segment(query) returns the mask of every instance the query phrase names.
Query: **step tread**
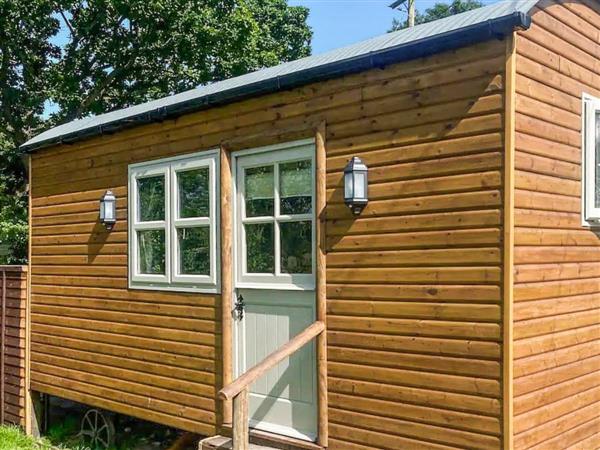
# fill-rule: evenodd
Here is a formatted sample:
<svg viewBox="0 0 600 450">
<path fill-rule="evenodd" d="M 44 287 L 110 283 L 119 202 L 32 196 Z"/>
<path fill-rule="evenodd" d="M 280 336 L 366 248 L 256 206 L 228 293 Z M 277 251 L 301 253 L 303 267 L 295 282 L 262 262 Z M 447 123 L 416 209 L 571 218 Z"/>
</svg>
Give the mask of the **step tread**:
<svg viewBox="0 0 600 450">
<path fill-rule="evenodd" d="M 199 450 L 232 450 L 232 439 L 228 437 L 218 435 L 211 437 L 207 438 L 200 441 L 199 446 Z M 250 443 L 249 450 L 278 450 L 274 447 L 254 444 Z"/>
</svg>

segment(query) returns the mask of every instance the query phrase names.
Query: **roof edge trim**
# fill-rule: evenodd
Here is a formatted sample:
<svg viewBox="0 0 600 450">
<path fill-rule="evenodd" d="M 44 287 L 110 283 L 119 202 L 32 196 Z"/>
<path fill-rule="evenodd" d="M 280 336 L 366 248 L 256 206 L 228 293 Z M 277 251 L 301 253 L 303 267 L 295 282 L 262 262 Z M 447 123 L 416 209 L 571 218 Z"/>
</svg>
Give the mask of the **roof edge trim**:
<svg viewBox="0 0 600 450">
<path fill-rule="evenodd" d="M 30 153 L 40 149 L 62 144 L 71 144 L 78 141 L 116 132 L 125 129 L 175 118 L 182 115 L 232 103 L 297 87 L 385 66 L 460 48 L 493 39 L 499 39 L 517 30 L 527 30 L 531 24 L 531 17 L 525 13 L 517 11 L 511 14 L 475 24 L 462 28 L 382 50 L 268 79 L 254 83 L 162 107 L 140 114 L 128 117 L 30 144 L 24 144 L 19 148 L 25 152 Z"/>
</svg>

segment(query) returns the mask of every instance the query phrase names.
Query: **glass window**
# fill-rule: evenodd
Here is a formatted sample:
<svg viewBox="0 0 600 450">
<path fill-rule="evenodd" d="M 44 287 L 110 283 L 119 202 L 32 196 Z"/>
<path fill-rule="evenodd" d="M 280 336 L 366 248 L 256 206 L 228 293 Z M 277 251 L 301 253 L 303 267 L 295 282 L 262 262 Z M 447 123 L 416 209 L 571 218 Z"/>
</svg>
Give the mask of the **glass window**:
<svg viewBox="0 0 600 450">
<path fill-rule="evenodd" d="M 592 226 L 600 226 L 600 99 L 584 98 L 584 112 L 585 116 L 584 121 L 583 140 L 584 144 L 583 167 L 583 205 L 582 209 L 584 214 L 583 220 L 585 224 Z"/>
<path fill-rule="evenodd" d="M 274 166 L 266 166 L 262 167 L 257 167 L 246 169 L 245 174 L 245 197 L 246 217 L 272 216 L 274 213 Z"/>
<path fill-rule="evenodd" d="M 210 234 L 209 227 L 197 227 L 195 228 L 180 228 L 177 230 L 178 236 L 179 260 L 179 268 L 181 274 L 192 275 L 210 275 Z"/>
<path fill-rule="evenodd" d="M 179 218 L 202 217 L 209 217 L 209 192 L 210 180 L 208 167 L 198 169 L 179 172 L 177 176 L 178 181 L 179 209 Z"/>
<path fill-rule="evenodd" d="M 140 273 L 145 274 L 165 274 L 165 230 L 143 230 L 138 231 L 139 267 Z"/>
<path fill-rule="evenodd" d="M 275 266 L 274 261 L 274 227 L 273 223 L 260 223 L 256 224 L 245 224 L 247 252 L 247 271 L 251 273 L 274 273 Z"/>
<path fill-rule="evenodd" d="M 280 182 L 280 212 L 282 215 L 293 214 L 310 214 L 312 210 L 312 172 L 310 159 L 309 160 L 299 161 L 287 163 L 283 163 L 279 165 L 280 174 L 279 178 Z"/>
<path fill-rule="evenodd" d="M 138 213 L 139 221 L 144 222 L 165 220 L 165 176 L 155 176 L 138 179 L 137 183 L 138 187 L 138 196 L 139 200 L 138 207 Z"/>
<path fill-rule="evenodd" d="M 299 273 L 308 274 L 312 273 L 312 223 L 309 221 L 301 221 L 299 222 L 285 222 L 280 224 L 281 254 L 281 269 L 282 273 Z"/>
<path fill-rule="evenodd" d="M 238 189 L 238 197 L 242 205 L 239 222 L 241 265 L 237 280 L 242 283 L 247 282 L 254 286 L 258 283 L 269 283 L 279 286 L 314 288 L 314 175 L 314 144 L 304 144 L 285 149 L 241 156 L 237 159 Z"/>
<path fill-rule="evenodd" d="M 211 152 L 183 158 L 176 158 L 131 166 L 129 188 L 130 208 L 137 213 L 130 219 L 130 286 L 135 288 L 168 289 L 217 292 L 217 235 L 218 229 L 216 209 L 217 195 L 216 171 L 218 154 Z"/>
<path fill-rule="evenodd" d="M 594 174 L 594 183 L 595 187 L 594 192 L 595 202 L 595 208 L 600 208 L 600 112 L 596 111 L 595 118 L 595 145 Z"/>
</svg>

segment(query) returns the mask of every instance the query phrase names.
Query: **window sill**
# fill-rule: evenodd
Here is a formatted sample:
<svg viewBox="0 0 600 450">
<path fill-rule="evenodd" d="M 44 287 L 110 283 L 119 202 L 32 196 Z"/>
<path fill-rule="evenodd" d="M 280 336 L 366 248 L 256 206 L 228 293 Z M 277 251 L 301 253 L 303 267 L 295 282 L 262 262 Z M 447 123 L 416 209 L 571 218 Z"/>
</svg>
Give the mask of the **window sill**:
<svg viewBox="0 0 600 450">
<path fill-rule="evenodd" d="M 143 290 L 158 291 L 171 292 L 192 293 L 221 294 L 220 286 L 196 286 L 181 284 L 183 285 L 171 284 L 158 284 L 135 282 L 130 281 L 128 287 L 130 290 Z"/>
</svg>

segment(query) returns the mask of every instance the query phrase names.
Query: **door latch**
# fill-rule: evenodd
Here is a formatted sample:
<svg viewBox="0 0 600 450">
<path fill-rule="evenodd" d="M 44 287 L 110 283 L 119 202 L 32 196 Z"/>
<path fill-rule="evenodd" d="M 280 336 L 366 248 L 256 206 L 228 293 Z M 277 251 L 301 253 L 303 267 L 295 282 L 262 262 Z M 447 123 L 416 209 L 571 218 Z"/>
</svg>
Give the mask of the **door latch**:
<svg viewBox="0 0 600 450">
<path fill-rule="evenodd" d="M 242 320 L 244 316 L 244 312 L 245 306 L 243 295 L 239 294 L 236 300 L 235 304 L 234 309 L 236 312 L 237 318 L 238 320 Z"/>
</svg>

